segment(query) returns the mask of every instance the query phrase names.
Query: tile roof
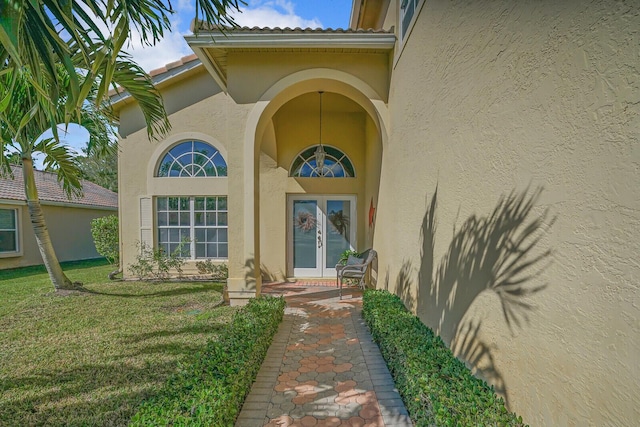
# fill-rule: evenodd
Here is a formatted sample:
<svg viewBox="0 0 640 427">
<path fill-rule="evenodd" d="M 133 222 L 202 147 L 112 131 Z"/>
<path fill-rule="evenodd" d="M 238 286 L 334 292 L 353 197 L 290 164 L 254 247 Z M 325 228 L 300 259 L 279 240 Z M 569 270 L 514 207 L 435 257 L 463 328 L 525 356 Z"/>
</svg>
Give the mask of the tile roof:
<svg viewBox="0 0 640 427">
<path fill-rule="evenodd" d="M 50 202 L 63 203 L 84 206 L 90 206 L 110 208 L 117 208 L 118 196 L 117 194 L 94 183 L 82 179 L 83 193 L 82 197 L 73 197 L 69 199 L 64 192 L 61 185 L 57 182 L 57 175 L 53 173 L 40 171 L 35 170 L 35 176 L 36 184 L 41 202 Z M 26 200 L 22 177 L 22 171 L 21 167 L 13 166 L 13 179 L 10 177 L 0 177 L 0 200 L 5 199 L 24 201 Z"/>
<path fill-rule="evenodd" d="M 196 24 L 199 24 L 198 29 L 200 31 L 244 32 L 261 33 L 309 33 L 340 34 L 355 33 L 360 34 L 364 33 L 393 34 L 395 29 L 391 28 L 390 30 L 380 29 L 360 29 L 324 28 L 305 28 L 297 27 L 293 28 L 289 27 L 257 27 L 259 26 L 250 27 L 246 26 L 242 27 L 223 27 L 215 25 L 213 26 L 207 26 L 206 22 L 199 20 L 196 23 L 195 19 L 191 24 L 192 32 Z"/>
</svg>

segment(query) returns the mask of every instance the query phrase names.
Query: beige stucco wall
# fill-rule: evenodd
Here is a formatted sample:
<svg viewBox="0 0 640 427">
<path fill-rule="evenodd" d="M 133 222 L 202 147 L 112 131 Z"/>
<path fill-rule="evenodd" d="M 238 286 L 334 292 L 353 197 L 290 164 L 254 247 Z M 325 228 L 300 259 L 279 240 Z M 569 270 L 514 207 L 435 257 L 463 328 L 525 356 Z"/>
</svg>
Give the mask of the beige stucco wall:
<svg viewBox="0 0 640 427">
<path fill-rule="evenodd" d="M 131 277 L 129 266 L 136 261 L 136 244 L 141 241 L 141 210 L 140 199 L 162 196 L 228 195 L 228 212 L 243 212 L 243 146 L 245 120 L 251 105 L 238 105 L 217 88 L 214 95 L 201 100 L 201 93 L 212 92 L 211 86 L 217 87 L 212 78 L 208 77 L 202 68 L 202 74 L 190 80 L 181 81 L 163 90 L 162 94 L 166 105 L 183 105 L 169 116 L 172 126 L 171 133 L 160 141 L 149 142 L 145 128 L 137 131 L 120 140 L 119 171 L 119 211 L 121 226 L 122 265 L 126 277 Z M 220 150 L 226 160 L 228 168 L 228 178 L 187 178 L 177 179 L 153 177 L 155 168 L 164 152 L 176 143 L 195 138 L 210 143 Z M 228 265 L 233 274 L 244 276 L 246 258 L 243 246 L 243 218 L 239 215 L 229 214 L 229 259 L 236 261 Z M 129 121 L 135 123 L 138 119 L 137 106 L 133 105 L 121 111 L 121 121 L 126 128 L 136 128 Z M 195 262 L 188 262 L 184 272 L 196 273 Z M 157 241 L 154 222 L 151 228 L 154 245 Z M 190 106 L 189 99 L 193 102 Z"/>
<path fill-rule="evenodd" d="M 533 426 L 636 425 L 640 417 L 640 292 L 637 281 L 640 276 L 640 60 L 639 2 L 581 2 L 445 1 L 427 1 L 393 71 L 389 101 L 392 127 L 384 152 L 375 241 L 380 254 L 379 286 L 398 290 L 427 324 L 437 330 L 456 350 L 508 397 L 509 406 Z M 528 187 L 544 189 L 525 223 L 550 212 L 537 230 L 544 236 L 526 258 L 552 252 L 518 277 L 540 272 L 514 287 L 534 291 L 526 300 L 532 308 L 512 306 L 522 326 L 508 327 L 499 295 L 491 287 L 501 269 L 486 268 L 499 263 L 494 247 L 504 248 L 508 240 L 484 240 L 504 236 L 499 232 L 480 235 L 502 196 L 522 196 Z M 519 221 L 504 214 L 496 215 L 507 229 Z M 437 188 L 437 205 L 430 207 Z"/>
<path fill-rule="evenodd" d="M 83 260 L 102 257 L 96 251 L 91 232 L 91 221 L 96 218 L 116 214 L 116 210 L 81 208 L 45 205 L 43 207 L 45 219 L 54 248 L 59 261 Z M 0 208 L 19 208 L 19 230 L 22 252 L 20 256 L 0 257 L 0 269 L 12 268 L 43 264 L 37 245 L 26 204 L 17 205 L 11 204 L 0 204 Z"/>
</svg>

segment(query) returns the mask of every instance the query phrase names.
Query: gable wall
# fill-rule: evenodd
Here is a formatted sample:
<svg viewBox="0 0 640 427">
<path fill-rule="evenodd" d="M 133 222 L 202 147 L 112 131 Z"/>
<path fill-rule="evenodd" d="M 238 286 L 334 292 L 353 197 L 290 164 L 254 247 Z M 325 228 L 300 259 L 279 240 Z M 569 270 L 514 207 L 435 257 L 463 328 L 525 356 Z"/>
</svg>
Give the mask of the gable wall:
<svg viewBox="0 0 640 427">
<path fill-rule="evenodd" d="M 640 66 L 638 60 L 640 16 L 631 3 L 600 1 L 539 2 L 431 0 L 426 3 L 392 72 L 390 97 L 391 125 L 389 143 L 385 145 L 374 247 L 379 251 L 378 286 L 394 290 L 467 361 L 477 357 L 472 367 L 506 396 L 510 407 L 532 425 L 633 425 L 640 417 L 639 325 L 640 190 Z M 526 223 L 550 211 L 539 230 L 548 229 L 528 259 L 552 251 L 523 275 L 540 272 L 523 283 L 522 289 L 540 289 L 526 300 L 532 310 L 514 308 L 522 327 L 508 327 L 499 295 L 486 287 L 497 282 L 492 262 L 499 252 L 483 240 L 483 226 L 503 196 L 530 194 L 540 186 L 543 190 Z M 502 213 L 503 224 L 513 225 L 515 220 Z M 437 207 L 429 208 L 437 189 Z M 507 241 L 497 241 L 494 248 L 504 248 Z M 435 213 L 433 224 L 425 213 Z M 505 237 L 496 231 L 489 237 Z"/>
</svg>

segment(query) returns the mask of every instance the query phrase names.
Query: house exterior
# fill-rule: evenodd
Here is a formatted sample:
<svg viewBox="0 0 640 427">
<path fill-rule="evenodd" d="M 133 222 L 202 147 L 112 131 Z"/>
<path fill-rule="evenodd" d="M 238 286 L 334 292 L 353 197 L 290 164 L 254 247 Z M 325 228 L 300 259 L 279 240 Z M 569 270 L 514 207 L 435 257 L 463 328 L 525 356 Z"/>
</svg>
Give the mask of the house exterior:
<svg viewBox="0 0 640 427">
<path fill-rule="evenodd" d="M 82 181 L 84 195 L 69 199 L 58 182 L 56 174 L 40 171 L 34 171 L 36 183 L 47 227 L 57 256 L 60 261 L 70 261 L 97 258 L 102 257 L 96 251 L 91 232 L 91 221 L 95 218 L 117 214 L 117 194 L 88 181 Z M 32 227 L 25 196 L 21 167 L 12 167 L 13 177 L 0 177 L 0 269 L 39 265 L 43 263 Z"/>
<path fill-rule="evenodd" d="M 297 277 L 333 277 L 336 254 L 347 248 L 374 248 L 379 252 L 371 284 L 394 292 L 476 372 L 506 398 L 508 406 L 532 425 L 634 425 L 640 417 L 640 312 L 638 280 L 640 273 L 640 61 L 640 17 L 635 2 L 560 2 L 364 0 L 353 3 L 350 30 L 242 28 L 226 32 L 203 28 L 198 36 L 186 37 L 195 54 L 154 73 L 173 126 L 170 135 L 158 142 L 149 142 L 140 110 L 125 93 L 113 98 L 120 117 L 119 204 L 123 269 L 135 261 L 137 242 L 173 251 L 180 246 L 192 269 L 198 258 L 229 262 L 228 289 L 233 304 L 259 294 L 263 281 Z"/>
</svg>

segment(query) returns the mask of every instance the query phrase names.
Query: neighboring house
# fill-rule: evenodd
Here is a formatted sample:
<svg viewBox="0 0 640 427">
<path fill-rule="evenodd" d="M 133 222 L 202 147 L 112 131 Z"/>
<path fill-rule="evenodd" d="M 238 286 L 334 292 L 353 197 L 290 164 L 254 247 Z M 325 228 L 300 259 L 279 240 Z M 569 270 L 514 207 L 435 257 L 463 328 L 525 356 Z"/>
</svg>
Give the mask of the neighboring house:
<svg viewBox="0 0 640 427">
<path fill-rule="evenodd" d="M 48 230 L 57 256 L 60 261 L 82 260 L 101 257 L 96 251 L 92 236 L 90 223 L 95 218 L 117 214 L 118 194 L 87 181 L 82 181 L 84 196 L 68 198 L 59 183 L 55 174 L 47 172 L 35 171 L 35 179 Z M 43 264 L 31 223 L 25 196 L 21 167 L 13 167 L 13 179 L 9 177 L 0 178 L 0 269 L 12 268 L 33 265 Z"/>
<path fill-rule="evenodd" d="M 481 1 L 354 1 L 350 30 L 239 28 L 224 34 L 214 29 L 186 39 L 196 53 L 153 73 L 174 127 L 164 140 L 149 143 L 140 110 L 125 93 L 113 98 L 120 116 L 121 151 L 119 162 L 122 260 L 124 271 L 135 261 L 138 241 L 173 252 L 184 239 L 189 268 L 200 258 L 229 261 L 229 294 L 235 304 L 260 292 L 262 278 L 333 277 L 336 258 L 348 246 L 360 250 L 373 246 L 380 254 L 373 277 L 374 285 L 395 292 L 481 376 L 489 381 L 530 425 L 635 425 L 640 417 L 640 143 L 640 16 L 633 2 Z M 316 152 L 320 141 L 320 114 L 325 176 L 318 177 Z M 522 230 L 533 221 L 530 238 L 521 242 Z M 540 234 L 540 241 L 528 251 L 529 242 Z M 526 205 L 537 187 L 543 192 Z"/>
</svg>

